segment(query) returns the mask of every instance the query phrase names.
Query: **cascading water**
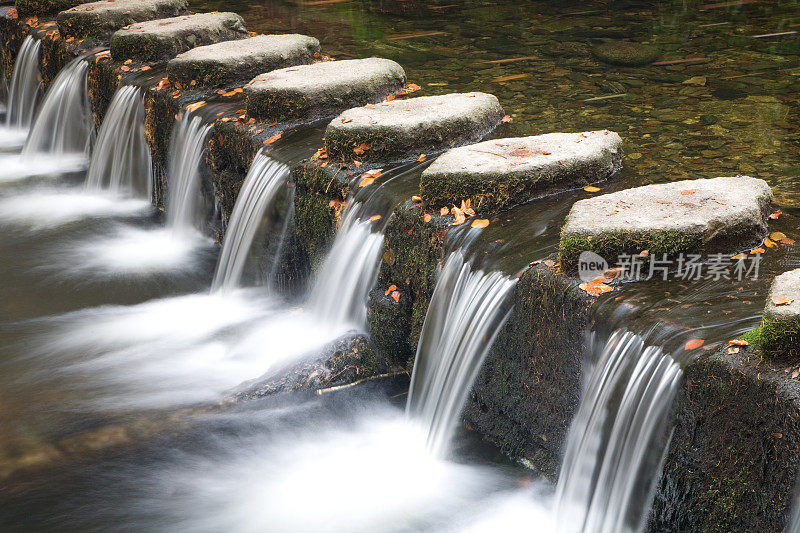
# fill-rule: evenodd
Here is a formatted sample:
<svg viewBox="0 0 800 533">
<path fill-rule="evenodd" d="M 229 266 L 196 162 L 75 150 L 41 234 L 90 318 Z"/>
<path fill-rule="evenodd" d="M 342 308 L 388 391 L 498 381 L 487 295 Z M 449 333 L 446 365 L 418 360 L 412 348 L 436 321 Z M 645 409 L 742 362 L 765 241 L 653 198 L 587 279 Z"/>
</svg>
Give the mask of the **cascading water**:
<svg viewBox="0 0 800 533">
<path fill-rule="evenodd" d="M 24 41 L 18 54 L 14 68 L 7 107 L 6 126 L 10 128 L 20 130 L 27 129 L 33 120 L 38 93 L 41 83 L 41 75 L 39 70 L 40 50 L 41 42 L 29 35 Z"/>
<path fill-rule="evenodd" d="M 568 436 L 567 446 L 556 494 L 556 519 L 560 532 L 612 533 L 642 531 L 652 499 L 652 493 L 671 434 L 667 420 L 682 374 L 679 365 L 659 348 L 645 345 L 641 338 L 629 332 L 617 331 L 609 339 L 590 378 L 585 394 Z"/>
<path fill-rule="evenodd" d="M 204 142 L 210 128 L 199 116 L 193 116 L 190 112 L 186 111 L 174 128 L 170 141 L 168 166 L 169 186 L 169 196 L 167 214 L 167 224 L 174 231 L 180 233 L 195 233 L 200 223 L 200 168 L 203 156 Z"/>
<path fill-rule="evenodd" d="M 87 175 L 87 189 L 94 191 L 107 191 L 120 196 L 151 200 L 153 183 L 150 151 L 144 136 L 144 125 L 145 113 L 141 89 L 133 86 L 123 86 L 116 91 L 102 124 Z"/>
<path fill-rule="evenodd" d="M 81 58 L 72 61 L 58 74 L 49 89 L 22 151 L 23 158 L 28 159 L 38 158 L 43 154 L 61 155 L 66 154 L 83 154 L 88 157 L 90 153 L 95 130 L 90 110 L 87 91 L 88 62 Z"/>
<path fill-rule="evenodd" d="M 497 272 L 487 272 L 472 269 L 471 263 L 465 259 L 461 251 L 457 250 L 450 254 L 432 296 L 419 341 L 406 409 L 406 414 L 426 432 L 428 449 L 437 456 L 445 456 L 467 394 L 494 339 L 508 315 L 507 296 L 517 281 Z"/>
<path fill-rule="evenodd" d="M 362 204 L 356 204 L 350 206 L 338 231 L 332 247 L 318 275 L 310 298 L 311 306 L 319 318 L 329 324 L 350 324 L 357 328 L 363 327 L 366 323 L 366 302 L 369 290 L 373 287 L 377 276 L 380 256 L 384 240 L 384 231 L 373 231 L 374 223 L 363 215 Z"/>
<path fill-rule="evenodd" d="M 288 167 L 259 152 L 254 159 L 239 193 L 229 221 L 212 286 L 212 292 L 227 292 L 240 286 L 245 268 L 251 255 L 253 243 L 260 240 L 259 236 L 265 232 L 264 217 L 284 187 L 289 175 Z M 272 271 L 278 258 L 290 218 L 286 215 L 276 249 L 269 255 L 273 261 Z"/>
</svg>

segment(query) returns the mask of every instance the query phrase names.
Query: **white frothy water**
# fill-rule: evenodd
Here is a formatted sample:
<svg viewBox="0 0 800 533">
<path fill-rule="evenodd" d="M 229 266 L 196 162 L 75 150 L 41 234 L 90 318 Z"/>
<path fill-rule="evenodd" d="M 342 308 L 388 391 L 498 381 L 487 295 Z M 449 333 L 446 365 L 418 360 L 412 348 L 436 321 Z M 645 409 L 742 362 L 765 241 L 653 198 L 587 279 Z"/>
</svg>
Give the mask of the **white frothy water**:
<svg viewBox="0 0 800 533">
<path fill-rule="evenodd" d="M 608 340 L 591 378 L 569 434 L 556 496 L 556 518 L 560 532 L 611 533 L 642 531 L 651 504 L 654 489 L 671 433 L 667 419 L 682 374 L 679 366 L 671 357 L 655 347 L 645 347 L 643 339 L 631 333 L 618 331 Z"/>
<path fill-rule="evenodd" d="M 310 298 L 310 305 L 321 320 L 330 323 L 351 325 L 356 328 L 363 328 L 366 323 L 366 304 L 368 293 L 375 284 L 384 237 L 383 231 L 373 231 L 374 224 L 368 219 L 363 219 L 359 203 L 348 208 L 344 219 L 337 233 L 332 247 L 315 281 Z"/>
<path fill-rule="evenodd" d="M 436 456 L 445 456 L 469 390 L 497 333 L 509 314 L 504 304 L 516 281 L 496 272 L 475 271 L 459 250 L 450 253 L 432 296 L 421 333 L 413 370 L 406 410 L 409 417 L 419 425 L 427 435 L 427 446 Z"/>
<path fill-rule="evenodd" d="M 77 157 L 84 156 L 88 159 L 94 134 L 94 125 L 90 110 L 87 91 L 88 62 L 82 57 L 71 62 L 62 69 L 49 88 L 22 152 L 23 160 L 34 161 L 45 154 L 56 156 L 68 154 Z"/>
<path fill-rule="evenodd" d="M 279 192 L 285 187 L 289 174 L 289 168 L 260 152 L 255 157 L 236 200 L 225 235 L 212 287 L 212 292 L 232 290 L 240 286 L 245 268 L 251 255 L 254 242 L 259 241 L 258 234 L 269 230 L 265 228 L 264 215 L 274 203 Z M 282 243 L 288 225 L 289 217 L 285 217 L 280 239 Z M 280 257 L 280 243 L 274 254 L 275 261 Z"/>
<path fill-rule="evenodd" d="M 87 189 L 93 191 L 104 190 L 121 197 L 151 199 L 153 187 L 152 169 L 150 151 L 144 136 L 144 125 L 145 113 L 141 89 L 133 86 L 122 86 L 116 92 L 103 121 L 93 153 L 86 180 Z"/>
<path fill-rule="evenodd" d="M 41 76 L 39 68 L 41 42 L 29 35 L 23 42 L 18 54 L 14 68 L 7 107 L 6 125 L 10 130 L 26 131 L 33 121 L 38 93 L 41 83 Z"/>
<path fill-rule="evenodd" d="M 0 198 L 0 221 L 8 223 L 27 226 L 34 230 L 49 229 L 88 218 L 103 218 L 107 217 L 145 215 L 151 212 L 152 208 L 150 202 L 138 199 L 121 199 L 101 192 L 93 193 L 81 190 L 63 190 L 43 188 L 36 188 L 31 191 Z"/>
<path fill-rule="evenodd" d="M 210 126 L 206 125 L 199 116 L 193 116 L 187 110 L 173 128 L 170 141 L 168 166 L 169 186 L 169 195 L 167 213 L 167 225 L 177 233 L 196 233 L 202 226 L 200 208 L 201 199 L 200 192 L 200 167 L 203 161 L 204 145 Z"/>
<path fill-rule="evenodd" d="M 478 526 L 474 531 L 488 531 L 487 526 L 498 521 L 487 516 L 490 506 L 534 493 L 514 489 L 514 480 L 491 468 L 453 463 L 433 456 L 426 449 L 426 434 L 407 422 L 398 410 L 387 407 L 372 406 L 349 423 L 340 423 L 321 414 L 305 419 L 303 411 L 290 413 L 301 427 L 260 428 L 253 435 L 222 435 L 216 445 L 221 454 L 176 454 L 175 466 L 155 474 L 147 486 L 148 497 L 139 504 L 148 509 L 158 509 L 166 518 L 159 523 L 169 531 L 205 532 L 234 530 L 244 532 L 270 531 L 277 533 L 304 531 L 331 532 L 455 532 Z M 545 512 L 525 512 L 525 518 L 538 517 L 542 522 L 517 523 L 516 527 L 505 531 L 541 531 L 547 520 Z M 258 420 L 248 416 L 241 423 L 258 427 Z"/>
</svg>

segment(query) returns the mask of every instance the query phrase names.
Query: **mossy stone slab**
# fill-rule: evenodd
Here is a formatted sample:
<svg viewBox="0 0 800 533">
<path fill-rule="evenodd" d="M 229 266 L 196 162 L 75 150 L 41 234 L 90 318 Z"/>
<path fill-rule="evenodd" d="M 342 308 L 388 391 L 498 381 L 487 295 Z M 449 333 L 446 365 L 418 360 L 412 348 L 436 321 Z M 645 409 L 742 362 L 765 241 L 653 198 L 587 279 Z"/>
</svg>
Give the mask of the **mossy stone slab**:
<svg viewBox="0 0 800 533">
<path fill-rule="evenodd" d="M 771 190 L 764 180 L 742 176 L 682 181 L 638 187 L 579 201 L 574 204 L 563 227 L 560 244 L 560 259 L 564 268 L 573 269 L 581 252 L 592 251 L 614 264 L 621 254 L 638 254 L 645 250 L 661 259 L 665 253 L 671 261 L 677 261 L 679 254 L 699 254 L 734 253 L 759 243 L 766 233 L 769 207 L 773 197 Z"/>
<path fill-rule="evenodd" d="M 470 92 L 399 100 L 347 110 L 335 118 L 326 128 L 326 146 L 329 156 L 334 159 L 349 160 L 357 156 L 359 160 L 387 162 L 415 159 L 421 154 L 431 154 L 481 140 L 501 123 L 504 112 L 498 100 L 494 95 L 478 92 Z"/>
<path fill-rule="evenodd" d="M 243 18 L 235 13 L 225 12 L 223 13 L 205 13 L 168 18 L 136 23 L 119 30 L 113 34 L 110 44 L 112 58 L 117 61 L 132 59 L 140 61 L 155 61 L 166 60 L 195 47 L 226 41 L 245 38 L 247 33 Z"/>
<path fill-rule="evenodd" d="M 66 37 L 82 38 L 87 36 L 94 37 L 101 37 L 131 24 L 144 21 L 177 16 L 185 12 L 187 8 L 187 0 L 103 0 L 79 5 L 58 14 L 57 21 L 60 33 Z"/>
<path fill-rule="evenodd" d="M 82 0 L 16 0 L 15 6 L 20 17 L 48 15 L 54 14 L 64 10 L 69 9 L 82 3 Z"/>
<path fill-rule="evenodd" d="M 771 287 L 758 337 L 765 356 L 771 359 L 794 364 L 800 363 L 800 268 L 781 274 L 775 278 Z"/>
<path fill-rule="evenodd" d="M 645 44 L 626 41 L 609 41 L 596 46 L 592 49 L 594 56 L 598 59 L 609 64 L 623 66 L 641 66 L 649 64 L 657 60 L 660 54 L 657 48 L 653 46 Z"/>
<path fill-rule="evenodd" d="M 257 76 L 245 88 L 248 114 L 264 120 L 284 120 L 313 119 L 333 116 L 345 109 L 370 103 L 377 103 L 398 92 L 405 86 L 406 76 L 402 67 L 394 61 L 380 58 L 366 58 L 362 59 L 325 62 L 280 69 Z"/>
<path fill-rule="evenodd" d="M 312 37 L 296 34 L 285 35 L 262 35 L 240 40 L 228 41 L 198 47 L 180 54 L 168 62 L 167 71 L 170 80 L 183 84 L 187 84 L 194 80 L 200 87 L 214 87 L 239 81 L 249 80 L 258 74 L 281 68 L 311 63 L 319 56 L 320 48 L 319 41 Z"/>
<path fill-rule="evenodd" d="M 537 136 L 491 140 L 450 150 L 439 157 L 421 175 L 421 194 L 424 200 L 435 205 L 459 204 L 462 200 L 469 199 L 476 210 L 491 211 L 507 208 L 559 190 L 581 187 L 607 178 L 619 169 L 622 159 L 622 140 L 618 134 L 607 130 L 580 133 L 554 133 Z"/>
</svg>

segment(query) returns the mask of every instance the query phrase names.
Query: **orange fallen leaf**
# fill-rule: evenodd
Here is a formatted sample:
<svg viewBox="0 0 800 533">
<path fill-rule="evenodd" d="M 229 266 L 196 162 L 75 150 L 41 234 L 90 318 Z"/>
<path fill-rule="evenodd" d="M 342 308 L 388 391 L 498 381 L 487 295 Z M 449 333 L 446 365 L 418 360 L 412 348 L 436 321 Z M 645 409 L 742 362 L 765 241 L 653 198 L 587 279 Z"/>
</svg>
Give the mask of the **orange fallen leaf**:
<svg viewBox="0 0 800 533">
<path fill-rule="evenodd" d="M 513 121 L 512 117 L 508 116 L 510 115 L 506 115 L 502 118 L 502 122 L 504 123 L 508 123 Z"/>
<path fill-rule="evenodd" d="M 690 195 L 695 193 L 697 191 L 695 190 L 684 190 L 680 192 L 682 193 L 680 194 L 685 195 Z"/>
<path fill-rule="evenodd" d="M 774 220 L 779 218 L 779 217 L 782 213 L 782 212 L 779 208 L 777 211 L 769 215 L 769 218 Z"/>
<path fill-rule="evenodd" d="M 702 339 L 692 339 L 688 341 L 687 341 L 684 348 L 687 351 L 696 349 L 703 345 L 705 341 Z"/>
<path fill-rule="evenodd" d="M 397 286 L 393 284 L 389 286 L 389 287 L 385 292 L 385 296 L 387 296 L 392 292 L 397 290 Z"/>
<path fill-rule="evenodd" d="M 639 254 L 639 256 L 645 258 L 649 256 L 649 251 L 647 250 L 642 250 Z"/>
<path fill-rule="evenodd" d="M 768 248 L 771 248 L 777 245 L 777 243 L 773 241 L 769 238 L 767 236 L 764 241 L 764 246 Z"/>
<path fill-rule="evenodd" d="M 740 351 L 740 349 L 737 345 L 736 347 L 732 347 L 728 348 L 727 352 L 729 355 L 738 354 Z"/>
<path fill-rule="evenodd" d="M 453 226 L 459 225 L 465 222 L 465 216 L 462 210 L 454 206 L 453 205 L 451 212 L 455 218 L 452 224 Z"/>
<path fill-rule="evenodd" d="M 601 188 L 594 186 L 587 186 L 582 189 L 585 191 L 591 193 L 595 193 L 600 191 L 602 189 Z"/>
<path fill-rule="evenodd" d="M 124 65 L 120 67 L 121 72 L 122 71 L 129 71 L 130 69 L 131 68 L 125 65 Z"/>
<path fill-rule="evenodd" d="M 400 296 L 401 294 L 400 292 L 395 290 L 391 294 L 391 298 L 397 303 L 399 303 Z"/>
<path fill-rule="evenodd" d="M 191 113 L 202 107 L 206 105 L 206 101 L 199 101 L 192 104 L 187 105 L 186 110 Z"/>
<path fill-rule="evenodd" d="M 481 229 L 486 227 L 490 224 L 488 219 L 476 219 L 471 223 L 471 227 L 474 228 Z"/>
<path fill-rule="evenodd" d="M 371 169 L 362 174 L 362 177 L 371 177 L 376 178 L 381 176 L 382 174 L 382 169 Z"/>
<path fill-rule="evenodd" d="M 741 260 L 747 257 L 747 254 L 743 253 L 740 253 L 733 256 L 731 256 L 731 260 Z"/>
<path fill-rule="evenodd" d="M 741 346 L 746 346 L 749 344 L 748 341 L 741 339 L 732 339 L 728 341 L 730 345 Z"/>
<path fill-rule="evenodd" d="M 601 279 L 597 281 L 597 279 L 590 282 L 583 283 L 579 285 L 579 288 L 584 291 L 591 296 L 598 296 L 601 294 L 609 292 L 613 290 L 612 286 L 603 283 Z M 550 261 L 554 267 L 555 263 Z M 547 261 L 543 262 L 548 266 Z"/>
<path fill-rule="evenodd" d="M 339 200 L 331 200 L 329 203 L 329 207 L 333 208 L 337 208 L 342 205 L 343 202 Z"/>
<path fill-rule="evenodd" d="M 420 155 L 417 159 L 418 162 L 424 162 L 426 159 L 426 154 L 422 153 L 424 154 L 420 154 Z"/>
<path fill-rule="evenodd" d="M 380 220 L 383 217 L 380 215 L 372 215 L 369 220 L 373 222 Z"/>
<path fill-rule="evenodd" d="M 374 182 L 375 178 L 369 176 L 364 178 L 359 182 L 359 188 L 363 187 L 368 186 Z"/>
<path fill-rule="evenodd" d="M 264 141 L 264 144 L 271 144 L 278 140 L 282 137 L 282 133 L 278 133 L 268 138 Z"/>
<path fill-rule="evenodd" d="M 361 144 L 355 147 L 354 146 L 353 152 L 357 155 L 362 155 L 367 151 L 370 149 L 370 145 L 369 145 L 365 143 L 361 143 Z"/>
<path fill-rule="evenodd" d="M 445 206 L 440 209 L 440 215 L 443 216 L 448 215 L 449 213 L 449 208 L 448 208 Z"/>
<path fill-rule="evenodd" d="M 529 150 L 521 149 L 517 149 L 510 152 L 509 155 L 516 157 L 526 157 L 531 155 L 531 151 Z"/>
<path fill-rule="evenodd" d="M 426 213 L 423 218 L 424 222 L 426 223 L 430 222 L 431 218 L 432 218 L 430 214 Z"/>
<path fill-rule="evenodd" d="M 776 306 L 780 306 L 787 305 L 793 302 L 793 299 L 789 298 L 788 296 L 778 297 L 773 296 L 771 299 L 772 303 Z"/>
<path fill-rule="evenodd" d="M 750 253 L 751 255 L 762 254 L 766 252 L 767 251 L 763 248 L 759 247 L 760 248 L 755 248 L 750 251 Z"/>
<path fill-rule="evenodd" d="M 422 198 L 419 196 L 414 195 L 413 197 L 412 195 L 412 201 L 417 202 L 422 202 Z"/>
<path fill-rule="evenodd" d="M 794 240 L 787 237 L 782 240 L 781 243 L 785 245 L 791 245 L 795 244 L 795 242 Z"/>
<path fill-rule="evenodd" d="M 783 241 L 786 237 L 785 233 L 779 232 L 772 232 L 774 233 L 770 234 L 769 238 L 775 241 L 779 242 Z"/>
</svg>

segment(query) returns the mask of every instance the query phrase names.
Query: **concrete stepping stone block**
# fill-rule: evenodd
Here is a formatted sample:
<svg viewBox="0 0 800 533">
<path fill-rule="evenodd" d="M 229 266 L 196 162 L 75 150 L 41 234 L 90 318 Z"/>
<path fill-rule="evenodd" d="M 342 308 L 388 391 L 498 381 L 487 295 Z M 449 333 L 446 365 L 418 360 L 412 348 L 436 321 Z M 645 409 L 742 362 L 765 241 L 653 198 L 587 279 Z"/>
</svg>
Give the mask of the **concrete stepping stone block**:
<svg viewBox="0 0 800 533">
<path fill-rule="evenodd" d="M 766 234 L 769 208 L 774 195 L 764 180 L 744 176 L 691 180 L 643 186 L 578 201 L 573 205 L 562 231 L 560 245 L 560 260 L 564 268 L 573 270 L 582 251 L 594 251 L 613 265 L 621 254 L 638 254 L 647 249 L 649 255 L 661 258 L 665 253 L 671 261 L 677 261 L 679 254 L 695 254 L 734 253 L 758 244 Z"/>
<path fill-rule="evenodd" d="M 58 14 L 57 21 L 60 33 L 65 37 L 83 38 L 88 37 L 100 37 L 116 31 L 126 26 L 139 22 L 177 16 L 185 12 L 187 8 L 187 0 L 103 0 L 79 5 Z"/>
<path fill-rule="evenodd" d="M 110 42 L 111 57 L 118 62 L 130 59 L 141 61 L 156 61 L 169 59 L 192 48 L 219 42 L 245 38 L 248 34 L 242 17 L 237 14 L 228 12 L 215 12 L 181 16 L 136 23 L 121 29 L 114 33 Z"/>
<path fill-rule="evenodd" d="M 476 210 L 493 211 L 524 203 L 541 196 L 562 190 L 581 187 L 607 178 L 620 168 L 622 159 L 622 140 L 618 134 L 607 130 L 581 133 L 554 133 L 537 136 L 491 140 L 450 150 L 439 157 L 421 174 L 421 194 L 424 200 L 434 205 L 460 204 L 462 200 L 469 199 Z"/>
<path fill-rule="evenodd" d="M 419 155 L 436 153 L 458 146 L 481 140 L 501 123 L 504 113 L 495 95 L 478 92 L 412 98 L 350 109 L 337 116 L 327 127 L 325 144 L 329 156 L 334 159 L 389 162 L 416 159 Z"/>
<path fill-rule="evenodd" d="M 765 357 L 782 362 L 793 364 L 800 362 L 800 268 L 778 275 L 773 281 L 765 307 L 761 326 L 758 330 L 758 343 L 762 349 Z"/>
<path fill-rule="evenodd" d="M 232 82 L 249 80 L 258 74 L 282 68 L 311 63 L 319 56 L 320 48 L 319 41 L 312 37 L 296 34 L 286 35 L 262 35 L 240 40 L 228 41 L 198 47 L 180 54 L 168 62 L 167 71 L 169 79 L 186 85 L 194 79 L 200 87 L 218 87 Z"/>
<path fill-rule="evenodd" d="M 245 88 L 248 115 L 265 120 L 302 119 L 314 119 L 334 115 L 345 109 L 370 103 L 377 103 L 398 92 L 405 86 L 406 76 L 402 67 L 394 61 L 380 58 L 323 62 L 280 69 L 257 76 Z"/>
</svg>

